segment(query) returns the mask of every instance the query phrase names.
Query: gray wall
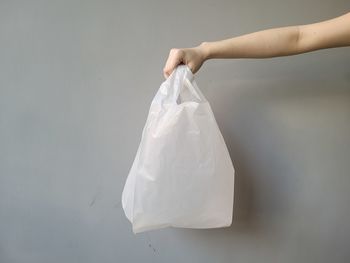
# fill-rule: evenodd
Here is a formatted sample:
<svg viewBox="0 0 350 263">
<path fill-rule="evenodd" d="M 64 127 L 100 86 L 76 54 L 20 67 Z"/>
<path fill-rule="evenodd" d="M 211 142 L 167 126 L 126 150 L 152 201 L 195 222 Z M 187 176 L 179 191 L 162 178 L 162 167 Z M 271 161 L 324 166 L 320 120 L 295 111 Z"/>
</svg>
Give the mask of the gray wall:
<svg viewBox="0 0 350 263">
<path fill-rule="evenodd" d="M 0 5 L 0 263 L 111 262 L 224 262 L 291 262 L 348 262 L 350 254 L 350 175 L 350 48 L 327 50 L 296 56 L 263 60 L 217 60 L 207 62 L 196 76 L 198 85 L 210 102 L 229 148 L 236 170 L 234 223 L 231 228 L 210 230 L 165 229 L 134 235 L 121 207 L 121 192 L 136 152 L 150 102 L 163 79 L 162 69 L 170 48 L 192 46 L 204 41 L 221 39 L 266 28 L 315 22 L 337 16 L 350 10 L 349 0 L 219 1 L 117 1 L 39 0 L 27 1 L 1 0 Z"/>
</svg>

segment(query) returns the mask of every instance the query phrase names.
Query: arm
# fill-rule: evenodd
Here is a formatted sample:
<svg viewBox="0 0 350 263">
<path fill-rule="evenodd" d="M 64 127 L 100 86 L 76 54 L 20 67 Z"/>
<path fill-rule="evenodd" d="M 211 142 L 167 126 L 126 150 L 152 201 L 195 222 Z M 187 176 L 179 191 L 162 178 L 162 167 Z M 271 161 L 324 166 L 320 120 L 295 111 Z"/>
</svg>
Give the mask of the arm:
<svg viewBox="0 0 350 263">
<path fill-rule="evenodd" d="M 201 45 L 207 59 L 212 58 L 265 58 L 299 54 L 325 48 L 337 47 L 350 45 L 350 13 L 330 20 L 322 22 L 306 25 L 285 27 L 265 30 L 237 37 L 225 40 L 214 42 L 205 42 Z"/>
<path fill-rule="evenodd" d="M 292 55 L 308 52 L 320 49 L 346 46 L 350 46 L 350 12 L 339 17 L 329 20 L 317 23 L 305 25 L 284 27 L 264 30 L 224 40 L 213 42 L 204 42 L 200 45 L 194 48 L 178 49 L 171 49 L 168 60 L 164 69 L 164 73 L 165 77 L 169 76 L 173 69 L 179 64 L 187 64 L 194 73 L 199 70 L 204 61 L 215 58 L 267 58 Z"/>
</svg>

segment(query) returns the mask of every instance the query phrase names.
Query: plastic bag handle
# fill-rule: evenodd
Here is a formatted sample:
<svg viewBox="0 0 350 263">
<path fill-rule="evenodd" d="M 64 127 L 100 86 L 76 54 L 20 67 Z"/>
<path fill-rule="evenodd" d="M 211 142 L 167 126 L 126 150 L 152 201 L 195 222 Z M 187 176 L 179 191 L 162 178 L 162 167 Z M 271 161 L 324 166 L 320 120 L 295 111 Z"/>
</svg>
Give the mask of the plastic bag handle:
<svg viewBox="0 0 350 263">
<path fill-rule="evenodd" d="M 194 80 L 194 75 L 190 69 L 187 65 L 180 65 L 175 69 L 178 70 L 182 70 L 183 67 L 186 72 L 183 77 L 182 84 L 175 97 L 175 101 L 177 101 L 181 93 L 182 91 L 183 93 L 184 88 L 187 88 L 191 93 L 193 95 L 200 101 L 206 101 L 205 97 L 204 96 L 199 89 L 195 82 L 192 83 L 193 78 Z"/>
</svg>

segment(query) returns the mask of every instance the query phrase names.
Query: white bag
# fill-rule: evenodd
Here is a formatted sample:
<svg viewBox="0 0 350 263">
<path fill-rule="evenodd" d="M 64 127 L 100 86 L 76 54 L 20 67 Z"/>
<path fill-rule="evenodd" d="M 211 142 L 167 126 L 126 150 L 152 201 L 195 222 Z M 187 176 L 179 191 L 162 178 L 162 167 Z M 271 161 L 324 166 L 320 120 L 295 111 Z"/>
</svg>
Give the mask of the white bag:
<svg viewBox="0 0 350 263">
<path fill-rule="evenodd" d="M 126 181 L 122 195 L 122 205 L 126 216 L 132 224 L 132 228 L 134 233 L 171 226 L 186 228 L 214 228 L 230 226 L 232 222 L 234 186 L 234 169 L 226 146 L 208 102 L 198 88 L 193 75 L 189 68 L 184 65 L 179 65 L 161 86 L 152 102 L 147 120 L 142 133 L 142 138 L 134 161 Z"/>
</svg>

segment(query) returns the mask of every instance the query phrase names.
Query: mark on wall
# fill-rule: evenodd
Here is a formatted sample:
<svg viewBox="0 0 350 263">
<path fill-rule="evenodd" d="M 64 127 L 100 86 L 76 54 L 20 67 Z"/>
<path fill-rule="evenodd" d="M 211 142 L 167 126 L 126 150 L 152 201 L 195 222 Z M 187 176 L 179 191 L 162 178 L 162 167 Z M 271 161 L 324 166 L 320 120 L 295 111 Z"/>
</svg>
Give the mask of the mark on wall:
<svg viewBox="0 0 350 263">
<path fill-rule="evenodd" d="M 94 196 L 92 199 L 92 201 L 90 203 L 89 207 L 92 207 L 95 203 L 97 199 L 100 194 L 100 191 L 98 191 Z"/>
<path fill-rule="evenodd" d="M 155 253 L 156 255 L 157 251 L 157 250 L 152 243 L 151 239 L 148 233 L 146 233 L 146 236 L 148 240 L 148 246 L 151 250 L 152 248 L 153 253 Z"/>
</svg>

